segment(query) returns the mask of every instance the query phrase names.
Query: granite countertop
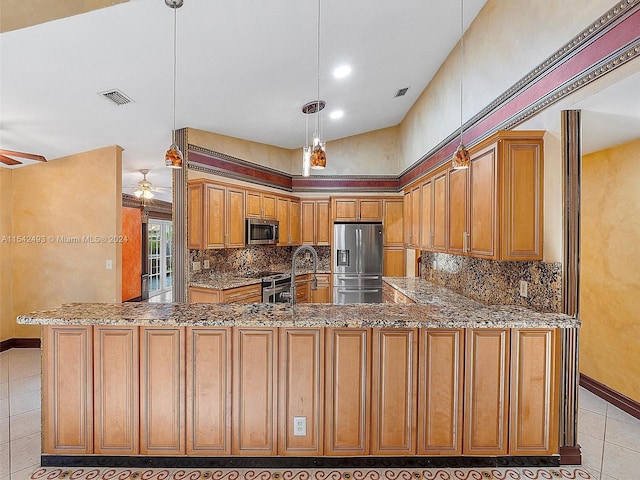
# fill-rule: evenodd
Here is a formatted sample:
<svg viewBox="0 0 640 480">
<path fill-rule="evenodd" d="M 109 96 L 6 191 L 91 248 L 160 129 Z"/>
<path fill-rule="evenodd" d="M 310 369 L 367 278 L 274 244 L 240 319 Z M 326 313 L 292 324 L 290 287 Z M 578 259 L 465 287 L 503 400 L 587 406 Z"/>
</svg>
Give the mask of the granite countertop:
<svg viewBox="0 0 640 480">
<path fill-rule="evenodd" d="M 326 327 L 448 328 L 576 328 L 581 324 L 577 319 L 561 314 L 535 312 L 519 306 L 486 306 L 443 288 L 418 279 L 385 278 L 386 282 L 395 287 L 418 302 L 414 304 L 363 304 L 343 305 L 321 304 L 298 304 L 293 308 L 287 304 L 242 304 L 238 303 L 222 304 L 165 304 L 143 303 L 101 304 L 81 303 L 67 304 L 52 309 L 35 312 L 17 317 L 20 324 L 78 325 L 180 326 L 257 326 Z"/>
</svg>

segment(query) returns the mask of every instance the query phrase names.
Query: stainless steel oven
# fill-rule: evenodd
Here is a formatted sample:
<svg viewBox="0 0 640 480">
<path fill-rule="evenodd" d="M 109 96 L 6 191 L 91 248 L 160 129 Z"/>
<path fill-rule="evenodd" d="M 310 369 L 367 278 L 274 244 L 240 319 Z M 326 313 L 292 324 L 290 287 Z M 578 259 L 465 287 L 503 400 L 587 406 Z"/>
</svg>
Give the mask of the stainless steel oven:
<svg viewBox="0 0 640 480">
<path fill-rule="evenodd" d="M 290 274 L 277 274 L 268 276 L 262 278 L 262 303 L 284 303 L 288 302 L 288 298 L 285 298 L 284 292 L 289 293 L 291 286 L 291 278 Z"/>
</svg>

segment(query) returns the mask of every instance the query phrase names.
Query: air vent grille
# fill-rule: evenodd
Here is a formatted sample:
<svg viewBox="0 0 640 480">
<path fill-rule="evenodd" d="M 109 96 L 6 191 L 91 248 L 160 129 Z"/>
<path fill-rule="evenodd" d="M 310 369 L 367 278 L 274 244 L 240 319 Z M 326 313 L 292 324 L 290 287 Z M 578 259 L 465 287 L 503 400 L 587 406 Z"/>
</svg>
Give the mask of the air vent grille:
<svg viewBox="0 0 640 480">
<path fill-rule="evenodd" d="M 98 93 L 105 98 L 111 101 L 117 105 L 125 105 L 134 101 L 122 92 L 116 89 L 112 89 L 114 90 L 109 90 L 104 92 Z"/>
<path fill-rule="evenodd" d="M 409 88 L 409 87 L 405 87 L 398 90 L 395 95 L 394 98 L 397 97 L 404 96 L 407 92 Z"/>
</svg>

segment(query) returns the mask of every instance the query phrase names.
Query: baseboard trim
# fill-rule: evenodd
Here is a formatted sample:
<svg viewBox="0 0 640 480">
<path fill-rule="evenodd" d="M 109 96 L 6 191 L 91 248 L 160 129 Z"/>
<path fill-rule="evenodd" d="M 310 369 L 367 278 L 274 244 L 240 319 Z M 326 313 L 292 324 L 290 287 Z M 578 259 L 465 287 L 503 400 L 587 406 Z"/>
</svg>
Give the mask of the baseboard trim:
<svg viewBox="0 0 640 480">
<path fill-rule="evenodd" d="M 579 381 L 579 385 L 592 393 L 624 411 L 635 418 L 640 419 L 640 403 L 628 397 L 589 377 L 581 373 Z"/>
<path fill-rule="evenodd" d="M 41 348 L 40 338 L 12 338 L 0 342 L 0 352 L 2 352 L 14 348 Z"/>
<path fill-rule="evenodd" d="M 575 446 L 568 446 L 560 447 L 560 465 L 582 465 L 581 448 L 579 444 Z"/>
<path fill-rule="evenodd" d="M 41 455 L 41 467 L 81 467 L 148 468 L 302 468 L 310 469 L 325 468 L 374 468 L 378 467 L 393 468 L 450 468 L 533 467 L 558 467 L 560 463 L 560 456 L 534 456 L 474 457 L 470 456 L 450 457 L 418 456 L 396 457 L 269 457 L 230 457 L 154 456 L 63 455 Z"/>
</svg>

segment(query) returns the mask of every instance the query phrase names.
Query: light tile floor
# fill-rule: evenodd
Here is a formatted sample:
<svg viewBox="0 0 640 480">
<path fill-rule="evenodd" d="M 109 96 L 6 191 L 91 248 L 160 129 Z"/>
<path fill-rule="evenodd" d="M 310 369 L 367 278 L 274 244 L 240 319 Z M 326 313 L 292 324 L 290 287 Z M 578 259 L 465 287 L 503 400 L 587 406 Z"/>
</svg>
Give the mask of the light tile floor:
<svg viewBox="0 0 640 480">
<path fill-rule="evenodd" d="M 41 396 L 40 391 L 40 349 L 13 349 L 0 353 L 0 480 L 10 480 L 70 478 L 77 480 L 100 480 L 136 478 L 150 480 L 195 480 L 210 478 L 218 480 L 245 480 L 279 478 L 283 480 L 340 480 L 350 478 L 356 480 L 395 480 L 428 479 L 449 480 L 504 479 L 551 479 L 555 478 L 609 480 L 640 480 L 640 421 L 585 390 L 580 388 L 580 406 L 578 427 L 583 459 L 583 467 L 540 468 L 518 469 L 511 468 L 491 469 L 364 469 L 355 471 L 301 470 L 278 471 L 279 477 L 274 476 L 275 470 L 257 469 L 213 471 L 209 469 L 194 470 L 176 469 L 139 469 L 75 468 L 72 473 L 67 469 L 39 467 L 41 446 L 40 413 Z"/>
</svg>

